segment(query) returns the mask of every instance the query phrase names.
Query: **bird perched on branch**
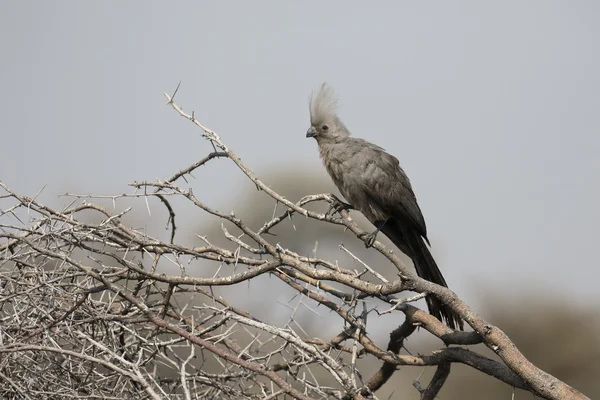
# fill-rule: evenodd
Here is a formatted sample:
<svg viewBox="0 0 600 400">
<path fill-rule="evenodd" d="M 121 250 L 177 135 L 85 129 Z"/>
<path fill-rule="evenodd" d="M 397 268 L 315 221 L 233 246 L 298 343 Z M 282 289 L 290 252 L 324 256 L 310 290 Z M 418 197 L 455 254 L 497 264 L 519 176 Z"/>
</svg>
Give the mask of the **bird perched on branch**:
<svg viewBox="0 0 600 400">
<path fill-rule="evenodd" d="M 419 207 L 408 177 L 400 166 L 397 158 L 389 154 L 382 148 L 363 139 L 351 137 L 350 132 L 336 114 L 337 106 L 337 99 L 332 88 L 324 83 L 312 97 L 310 103 L 310 119 L 311 125 L 306 134 L 306 138 L 316 138 L 320 155 L 325 166 L 334 183 L 353 209 L 360 211 L 376 227 L 375 231 L 364 236 L 366 247 L 372 246 L 378 232 L 382 232 L 404 253 L 411 258 L 418 275 L 431 282 L 447 287 L 445 280 L 429 250 L 425 220 Z M 463 328 L 463 323 L 459 316 L 435 297 L 428 295 L 426 300 L 430 313 L 453 329 Z"/>
</svg>

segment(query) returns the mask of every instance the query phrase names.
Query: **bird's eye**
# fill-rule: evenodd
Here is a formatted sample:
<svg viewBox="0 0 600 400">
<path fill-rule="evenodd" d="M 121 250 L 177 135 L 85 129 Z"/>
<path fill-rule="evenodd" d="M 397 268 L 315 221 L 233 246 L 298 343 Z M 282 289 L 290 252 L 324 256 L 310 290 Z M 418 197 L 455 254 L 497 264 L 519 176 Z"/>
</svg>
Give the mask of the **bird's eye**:
<svg viewBox="0 0 600 400">
<path fill-rule="evenodd" d="M 324 131 L 326 131 L 330 128 L 326 125 L 322 125 L 321 129 Z"/>
</svg>

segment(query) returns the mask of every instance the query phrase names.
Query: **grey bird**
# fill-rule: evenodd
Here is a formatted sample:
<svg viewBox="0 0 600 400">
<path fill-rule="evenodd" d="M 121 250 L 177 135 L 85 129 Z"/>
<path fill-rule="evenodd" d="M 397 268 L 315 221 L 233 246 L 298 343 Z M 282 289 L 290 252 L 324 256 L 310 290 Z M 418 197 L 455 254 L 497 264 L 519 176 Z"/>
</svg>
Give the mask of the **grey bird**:
<svg viewBox="0 0 600 400">
<path fill-rule="evenodd" d="M 349 203 L 345 205 L 359 211 L 376 227 L 375 231 L 364 236 L 366 247 L 372 246 L 378 232 L 382 232 L 404 253 L 412 260 L 418 276 L 436 284 L 448 287 L 446 282 L 428 248 L 429 243 L 424 217 L 419 207 L 409 179 L 401 167 L 397 158 L 389 154 L 382 148 L 363 139 L 352 137 L 349 131 L 337 115 L 337 99 L 332 88 L 325 83 L 312 95 L 309 108 L 311 126 L 306 133 L 306 137 L 316 139 L 321 158 L 327 171 L 340 192 Z M 428 295 L 426 300 L 430 313 L 453 329 L 463 329 L 463 323 L 459 316 L 435 297 Z"/>
</svg>

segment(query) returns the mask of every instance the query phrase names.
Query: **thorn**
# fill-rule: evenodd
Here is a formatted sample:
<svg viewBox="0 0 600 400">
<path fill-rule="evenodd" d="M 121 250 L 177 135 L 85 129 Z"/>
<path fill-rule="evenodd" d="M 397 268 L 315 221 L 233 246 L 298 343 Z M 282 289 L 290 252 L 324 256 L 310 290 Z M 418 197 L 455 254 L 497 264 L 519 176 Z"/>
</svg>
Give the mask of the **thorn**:
<svg viewBox="0 0 600 400">
<path fill-rule="evenodd" d="M 182 81 L 180 81 L 177 86 L 172 96 L 171 97 L 171 102 L 173 101 L 181 85 Z"/>
</svg>

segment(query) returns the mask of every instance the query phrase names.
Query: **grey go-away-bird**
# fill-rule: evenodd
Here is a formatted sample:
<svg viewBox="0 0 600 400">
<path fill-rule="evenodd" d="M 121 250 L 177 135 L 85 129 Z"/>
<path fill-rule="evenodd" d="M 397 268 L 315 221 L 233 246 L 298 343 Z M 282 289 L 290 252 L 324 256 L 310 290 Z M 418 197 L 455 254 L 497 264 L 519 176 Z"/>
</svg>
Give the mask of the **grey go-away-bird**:
<svg viewBox="0 0 600 400">
<path fill-rule="evenodd" d="M 363 139 L 352 137 L 349 131 L 337 115 L 337 99 L 332 88 L 324 83 L 312 97 L 310 103 L 310 119 L 311 125 L 305 137 L 316 139 L 320 155 L 325 166 L 334 183 L 353 209 L 360 211 L 376 228 L 374 232 L 364 236 L 365 242 L 368 248 L 374 243 L 377 233 L 382 232 L 404 253 L 411 258 L 419 276 L 431 282 L 447 287 L 445 280 L 429 250 L 425 220 L 419 207 L 408 177 L 400 166 L 397 158 L 389 154 L 382 148 Z M 436 298 L 428 295 L 426 300 L 430 313 L 453 329 L 463 328 L 463 322 L 455 313 Z"/>
</svg>

